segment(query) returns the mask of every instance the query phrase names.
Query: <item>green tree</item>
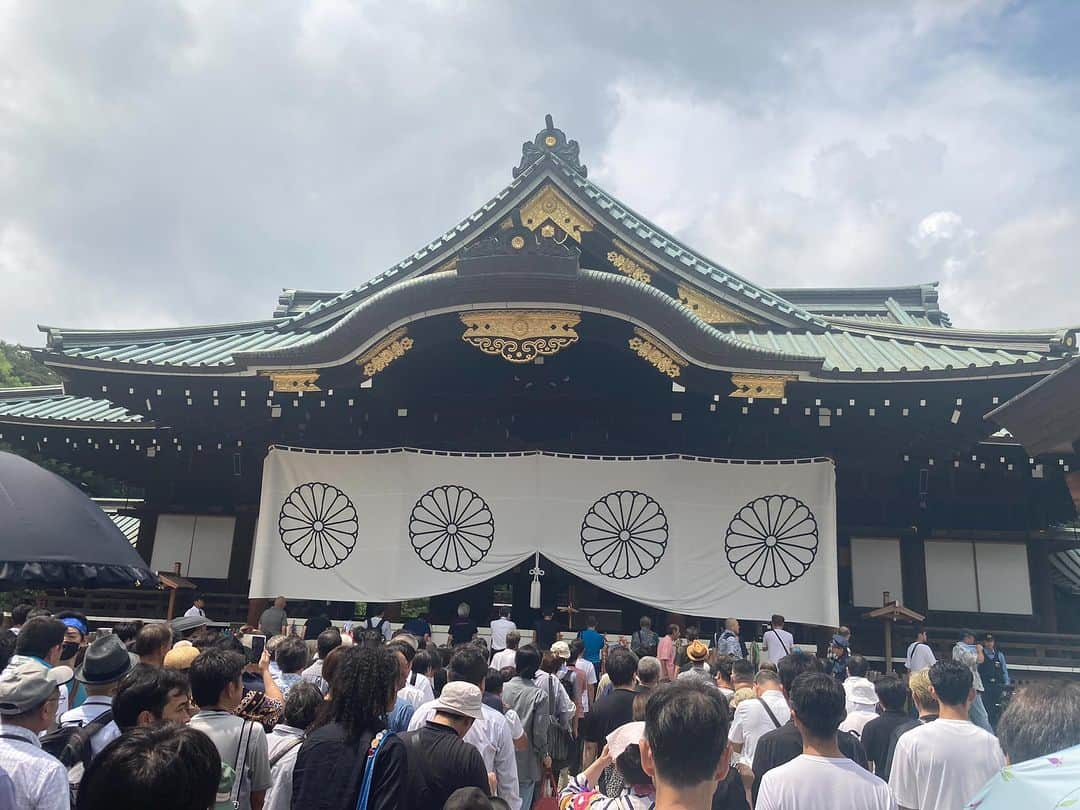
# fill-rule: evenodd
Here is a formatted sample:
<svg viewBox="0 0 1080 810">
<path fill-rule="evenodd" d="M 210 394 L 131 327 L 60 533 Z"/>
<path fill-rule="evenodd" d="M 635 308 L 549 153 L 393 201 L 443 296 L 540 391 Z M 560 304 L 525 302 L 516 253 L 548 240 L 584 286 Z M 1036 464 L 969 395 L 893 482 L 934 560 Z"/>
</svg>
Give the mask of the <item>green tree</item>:
<svg viewBox="0 0 1080 810">
<path fill-rule="evenodd" d="M 32 357 L 30 353 L 13 345 L 0 341 L 0 388 L 51 385 L 57 384 L 61 381 L 53 372 Z"/>
</svg>

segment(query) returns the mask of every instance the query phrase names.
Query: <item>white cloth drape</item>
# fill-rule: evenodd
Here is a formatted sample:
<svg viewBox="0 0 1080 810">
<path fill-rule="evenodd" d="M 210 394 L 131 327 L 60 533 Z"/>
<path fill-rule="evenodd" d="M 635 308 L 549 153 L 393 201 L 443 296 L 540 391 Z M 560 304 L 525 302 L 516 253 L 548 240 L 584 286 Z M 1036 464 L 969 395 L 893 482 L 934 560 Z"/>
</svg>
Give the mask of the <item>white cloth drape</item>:
<svg viewBox="0 0 1080 810">
<path fill-rule="evenodd" d="M 695 616 L 763 618 L 778 612 L 795 621 L 832 625 L 838 622 L 834 468 L 831 461 L 747 462 L 683 457 L 601 458 L 545 454 L 448 454 L 402 449 L 355 453 L 273 448 L 266 458 L 250 595 L 386 602 L 446 593 L 483 582 L 539 553 L 557 566 L 604 589 L 656 607 Z"/>
</svg>

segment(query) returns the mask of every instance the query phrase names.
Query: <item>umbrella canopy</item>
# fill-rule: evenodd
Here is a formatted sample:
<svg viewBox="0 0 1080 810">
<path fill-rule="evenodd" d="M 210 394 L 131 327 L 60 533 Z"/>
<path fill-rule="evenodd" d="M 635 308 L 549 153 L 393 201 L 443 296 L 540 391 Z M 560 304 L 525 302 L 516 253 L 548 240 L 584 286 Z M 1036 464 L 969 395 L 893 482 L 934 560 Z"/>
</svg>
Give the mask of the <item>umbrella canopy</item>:
<svg viewBox="0 0 1080 810">
<path fill-rule="evenodd" d="M 0 451 L 0 589 L 6 590 L 25 587 L 64 587 L 105 588 L 130 587 L 138 584 L 156 586 L 156 578 L 122 533 L 101 509 L 74 486 L 58 476 L 23 458 Z"/>
</svg>

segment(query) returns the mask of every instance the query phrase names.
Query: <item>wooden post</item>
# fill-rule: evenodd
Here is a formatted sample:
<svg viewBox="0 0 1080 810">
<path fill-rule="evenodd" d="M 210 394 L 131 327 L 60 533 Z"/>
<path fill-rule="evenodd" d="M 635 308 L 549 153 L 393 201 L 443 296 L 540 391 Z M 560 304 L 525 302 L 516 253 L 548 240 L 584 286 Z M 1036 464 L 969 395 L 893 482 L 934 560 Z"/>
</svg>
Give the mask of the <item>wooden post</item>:
<svg viewBox="0 0 1080 810">
<path fill-rule="evenodd" d="M 175 606 L 177 590 L 176 588 L 170 588 L 166 621 L 170 621 L 174 618 L 175 612 Z M 174 562 L 174 574 L 180 575 L 182 566 L 180 562 Z"/>
</svg>

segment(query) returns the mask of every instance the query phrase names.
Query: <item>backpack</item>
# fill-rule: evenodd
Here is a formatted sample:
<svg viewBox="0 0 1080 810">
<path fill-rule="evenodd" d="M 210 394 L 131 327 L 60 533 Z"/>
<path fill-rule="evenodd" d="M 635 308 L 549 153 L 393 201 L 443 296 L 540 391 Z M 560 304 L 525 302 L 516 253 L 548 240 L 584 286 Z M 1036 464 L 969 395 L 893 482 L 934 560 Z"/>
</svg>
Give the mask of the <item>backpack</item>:
<svg viewBox="0 0 1080 810">
<path fill-rule="evenodd" d="M 640 629 L 631 634 L 631 650 L 640 658 L 646 656 L 657 656 L 659 636 L 652 630 Z"/>
<path fill-rule="evenodd" d="M 113 712 L 109 708 L 92 721 L 82 726 L 72 725 L 62 726 L 44 735 L 40 740 L 42 749 L 59 760 L 67 771 L 69 787 L 71 792 L 71 805 L 75 806 L 79 784 L 93 757 L 91 746 L 91 738 L 113 721 Z"/>
</svg>

